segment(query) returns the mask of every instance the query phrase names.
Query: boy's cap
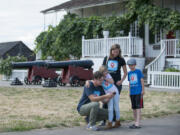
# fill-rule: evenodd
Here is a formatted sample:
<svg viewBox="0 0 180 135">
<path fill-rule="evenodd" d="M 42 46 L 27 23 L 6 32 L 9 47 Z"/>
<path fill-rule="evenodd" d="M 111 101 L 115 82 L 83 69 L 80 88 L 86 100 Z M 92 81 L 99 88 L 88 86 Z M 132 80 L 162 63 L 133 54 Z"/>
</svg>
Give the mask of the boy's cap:
<svg viewBox="0 0 180 135">
<path fill-rule="evenodd" d="M 136 60 L 134 59 L 130 59 L 127 61 L 127 65 L 136 65 Z"/>
</svg>

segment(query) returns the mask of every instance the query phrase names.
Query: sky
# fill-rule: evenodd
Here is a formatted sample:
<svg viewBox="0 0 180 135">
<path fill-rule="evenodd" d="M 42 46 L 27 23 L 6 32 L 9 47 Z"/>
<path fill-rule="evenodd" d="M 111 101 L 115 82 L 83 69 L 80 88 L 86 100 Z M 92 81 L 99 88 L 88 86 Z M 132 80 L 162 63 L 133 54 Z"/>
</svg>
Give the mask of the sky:
<svg viewBox="0 0 180 135">
<path fill-rule="evenodd" d="M 0 43 L 3 42 L 19 41 L 20 40 L 24 42 L 30 49 L 34 49 L 35 48 L 35 44 L 34 43 L 35 39 L 40 33 L 40 32 L 44 31 L 44 15 L 39 11 L 55 6 L 64 2 L 69 1 L 67 0 L 0 0 Z M 53 14 L 49 14 L 45 16 L 45 23 L 46 29 L 49 24 L 53 24 L 54 26 L 57 22 L 56 19 L 56 15 L 54 12 Z M 59 11 L 57 15 L 57 20 L 59 20 L 63 18 L 64 14 L 67 12 L 63 11 Z"/>
</svg>

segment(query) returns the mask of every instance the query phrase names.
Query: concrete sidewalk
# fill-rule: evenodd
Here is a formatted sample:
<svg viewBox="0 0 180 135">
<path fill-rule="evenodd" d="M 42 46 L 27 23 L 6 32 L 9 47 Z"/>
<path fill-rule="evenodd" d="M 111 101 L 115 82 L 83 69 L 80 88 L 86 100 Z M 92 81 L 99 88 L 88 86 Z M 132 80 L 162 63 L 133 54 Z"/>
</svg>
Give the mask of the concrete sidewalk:
<svg viewBox="0 0 180 135">
<path fill-rule="evenodd" d="M 130 129 L 128 128 L 131 123 L 124 123 L 123 122 L 122 127 L 115 129 L 103 131 L 89 131 L 84 128 L 86 127 L 63 128 L 65 129 L 46 129 L 34 130 L 23 132 L 14 132 L 0 133 L 0 135 L 180 135 L 180 114 L 176 114 L 178 115 L 173 115 L 161 118 L 156 118 L 143 120 L 142 123 L 142 128 L 140 129 Z"/>
</svg>

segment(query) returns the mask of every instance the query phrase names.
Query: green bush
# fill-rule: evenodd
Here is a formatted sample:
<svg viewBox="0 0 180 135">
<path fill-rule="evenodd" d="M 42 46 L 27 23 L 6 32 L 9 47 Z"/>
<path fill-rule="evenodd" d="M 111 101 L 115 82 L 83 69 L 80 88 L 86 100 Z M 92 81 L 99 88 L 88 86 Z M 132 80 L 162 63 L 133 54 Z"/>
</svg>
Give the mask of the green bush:
<svg viewBox="0 0 180 135">
<path fill-rule="evenodd" d="M 180 72 L 180 70 L 173 68 L 169 68 L 165 69 L 165 72 Z"/>
</svg>

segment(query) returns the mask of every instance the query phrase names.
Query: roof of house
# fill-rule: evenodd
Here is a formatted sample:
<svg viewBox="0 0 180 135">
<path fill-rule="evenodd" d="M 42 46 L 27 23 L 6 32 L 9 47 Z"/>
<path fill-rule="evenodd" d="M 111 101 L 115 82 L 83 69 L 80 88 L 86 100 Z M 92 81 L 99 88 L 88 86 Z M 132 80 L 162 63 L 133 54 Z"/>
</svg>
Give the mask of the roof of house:
<svg viewBox="0 0 180 135">
<path fill-rule="evenodd" d="M 0 56 L 2 56 L 6 53 L 17 45 L 19 44 L 23 44 L 26 45 L 21 41 L 14 41 L 12 42 L 6 42 L 0 43 Z"/>
<path fill-rule="evenodd" d="M 121 2 L 125 0 L 71 0 L 69 1 L 56 6 L 46 9 L 40 12 L 45 14 L 47 13 L 54 12 L 64 9 L 64 10 L 77 9 L 85 8 L 90 7 L 104 5 L 115 3 Z"/>
<path fill-rule="evenodd" d="M 16 41 L 14 42 L 6 42 L 0 43 L 0 56 L 3 56 L 6 52 L 10 50 L 14 47 L 20 42 L 22 41 Z"/>
</svg>

